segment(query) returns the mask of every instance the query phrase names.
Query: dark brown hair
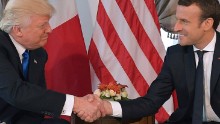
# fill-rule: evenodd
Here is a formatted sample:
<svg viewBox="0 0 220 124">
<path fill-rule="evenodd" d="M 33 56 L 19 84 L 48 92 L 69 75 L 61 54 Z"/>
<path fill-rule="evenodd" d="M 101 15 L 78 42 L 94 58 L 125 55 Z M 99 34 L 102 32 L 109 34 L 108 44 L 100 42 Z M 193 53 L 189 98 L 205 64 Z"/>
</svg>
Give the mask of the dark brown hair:
<svg viewBox="0 0 220 124">
<path fill-rule="evenodd" d="M 202 11 L 201 17 L 201 21 L 202 21 L 208 18 L 213 18 L 214 21 L 213 28 L 216 30 L 219 24 L 220 18 L 220 5 L 218 0 L 179 0 L 178 3 L 178 5 L 187 6 L 191 6 L 189 5 L 196 4 Z"/>
</svg>

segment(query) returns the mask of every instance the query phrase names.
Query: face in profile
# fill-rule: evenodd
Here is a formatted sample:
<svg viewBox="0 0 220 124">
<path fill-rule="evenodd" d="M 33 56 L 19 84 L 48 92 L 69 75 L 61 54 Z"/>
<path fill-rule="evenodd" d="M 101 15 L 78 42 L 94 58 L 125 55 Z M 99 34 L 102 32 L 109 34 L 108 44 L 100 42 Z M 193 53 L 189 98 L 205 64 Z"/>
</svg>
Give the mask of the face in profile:
<svg viewBox="0 0 220 124">
<path fill-rule="evenodd" d="M 35 49 L 44 46 L 47 42 L 48 36 L 51 31 L 51 26 L 50 28 L 49 21 L 50 17 L 48 16 L 43 16 L 35 15 L 30 17 L 30 23 L 26 25 L 20 27 L 21 37 L 20 44 L 21 44 L 26 48 L 31 49 Z"/>
<path fill-rule="evenodd" d="M 193 4 L 189 6 L 185 6 L 179 5 L 177 6 L 176 15 L 177 22 L 176 23 L 174 29 L 179 35 L 179 44 L 183 46 L 188 45 L 197 45 L 202 44 L 204 37 L 204 25 L 202 20 L 201 22 L 201 15 L 202 11 L 201 10 L 196 4 Z"/>
</svg>

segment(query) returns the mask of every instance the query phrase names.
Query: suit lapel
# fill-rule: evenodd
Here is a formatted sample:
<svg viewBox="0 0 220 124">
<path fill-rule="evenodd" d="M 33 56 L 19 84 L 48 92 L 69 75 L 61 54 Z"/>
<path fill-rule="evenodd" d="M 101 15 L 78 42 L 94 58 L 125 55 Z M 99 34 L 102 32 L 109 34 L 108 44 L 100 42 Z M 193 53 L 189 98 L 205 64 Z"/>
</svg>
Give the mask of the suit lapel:
<svg viewBox="0 0 220 124">
<path fill-rule="evenodd" d="M 210 93 L 212 97 L 212 94 L 214 90 L 216 84 L 219 77 L 220 71 L 220 34 L 217 32 L 216 38 L 217 37 L 215 48 L 213 58 L 212 68 L 211 77 L 211 84 L 210 84 L 211 86 Z"/>
<path fill-rule="evenodd" d="M 30 54 L 29 67 L 28 74 L 28 78 L 29 82 L 37 82 L 37 77 L 39 77 L 39 73 L 38 72 L 44 67 L 41 60 L 42 60 L 41 56 L 37 54 L 37 50 L 33 50 L 33 52 L 31 49 Z M 20 76 L 24 78 L 22 70 L 22 65 L 20 60 L 19 55 L 16 49 L 16 48 L 10 38 L 8 34 L 2 31 L 0 31 L 0 35 L 1 33 L 7 38 L 7 42 L 5 42 L 6 46 L 9 51 L 9 57 L 10 61 Z"/>
<path fill-rule="evenodd" d="M 22 67 L 21 61 L 20 60 L 19 55 L 16 49 L 16 48 L 12 42 L 8 34 L 2 31 L 1 31 L 8 40 L 7 40 L 6 44 L 9 44 L 7 45 L 9 52 L 9 58 L 10 58 L 13 65 L 15 69 L 18 73 L 19 74 L 22 76 L 23 76 Z"/>
<path fill-rule="evenodd" d="M 186 75 L 187 85 L 189 94 L 191 97 L 194 93 L 193 94 L 194 88 L 195 73 L 196 67 L 195 61 L 195 57 L 194 53 L 193 48 L 192 46 L 188 46 L 187 48 L 186 46 L 186 51 L 184 55 L 184 62 L 185 60 L 184 64 L 185 62 Z"/>
<path fill-rule="evenodd" d="M 16 70 L 20 71 L 18 72 L 24 79 L 23 73 L 22 66 L 18 53 L 15 54 L 18 54 L 14 57 L 12 59 L 14 67 L 16 67 Z"/>
<path fill-rule="evenodd" d="M 38 71 L 38 62 L 37 64 L 38 60 L 37 62 L 38 57 L 37 59 L 34 53 L 34 51 L 30 51 L 30 56 L 29 65 L 28 78 L 29 80 L 33 80 L 34 77 L 38 77 L 38 75 L 34 75 L 39 73 L 37 73 Z"/>
<path fill-rule="evenodd" d="M 17 72 L 23 76 L 22 67 L 22 65 L 19 57 L 18 52 L 14 52 L 13 55 L 15 55 L 11 57 L 11 60 L 13 61 L 11 61 L 16 69 L 17 70 L 19 71 Z"/>
</svg>

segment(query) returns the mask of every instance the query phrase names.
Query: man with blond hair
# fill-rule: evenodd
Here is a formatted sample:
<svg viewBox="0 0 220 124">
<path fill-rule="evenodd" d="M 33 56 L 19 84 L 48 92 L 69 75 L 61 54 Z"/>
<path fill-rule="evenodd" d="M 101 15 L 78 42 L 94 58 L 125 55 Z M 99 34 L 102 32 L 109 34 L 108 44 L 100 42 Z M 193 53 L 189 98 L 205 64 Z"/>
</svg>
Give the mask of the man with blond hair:
<svg viewBox="0 0 220 124">
<path fill-rule="evenodd" d="M 101 105 L 99 100 L 89 101 L 88 96 L 82 97 L 77 97 L 72 95 L 60 93 L 46 89 L 44 70 L 45 64 L 47 60 L 47 54 L 43 47 L 47 41 L 48 35 L 52 30 L 49 24 L 49 20 L 54 12 L 54 7 L 45 0 L 10 0 L 7 4 L 3 13 L 3 16 L 0 22 L 0 90 L 0 123 L 13 124 L 64 124 L 69 123 L 57 118 L 61 115 L 71 116 L 72 112 L 76 113 L 81 112 L 87 115 L 86 121 L 93 121 L 102 115 L 100 111 Z M 51 119 L 44 119 L 44 115 L 53 117 Z"/>
</svg>

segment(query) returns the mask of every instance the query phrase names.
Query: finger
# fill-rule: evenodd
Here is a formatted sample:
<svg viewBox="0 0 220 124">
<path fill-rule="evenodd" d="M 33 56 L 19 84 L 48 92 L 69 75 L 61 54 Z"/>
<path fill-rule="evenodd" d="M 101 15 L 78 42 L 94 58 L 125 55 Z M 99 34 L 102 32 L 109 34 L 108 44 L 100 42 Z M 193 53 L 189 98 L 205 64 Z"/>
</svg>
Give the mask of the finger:
<svg viewBox="0 0 220 124">
<path fill-rule="evenodd" d="M 95 120 L 101 117 L 101 115 L 102 115 L 100 111 L 99 110 L 96 114 L 96 116 Z"/>
<path fill-rule="evenodd" d="M 83 111 L 81 111 L 77 113 L 78 118 L 79 117 L 82 117 L 85 112 Z"/>
<path fill-rule="evenodd" d="M 94 95 L 89 94 L 88 96 L 87 94 L 87 101 L 90 102 L 94 101 L 95 99 Z"/>
<path fill-rule="evenodd" d="M 92 117 L 91 116 L 87 116 L 85 119 L 86 122 L 93 122 L 94 121 Z"/>
<path fill-rule="evenodd" d="M 105 104 L 104 101 L 100 107 L 101 116 L 103 117 L 106 116 L 106 112 L 107 114 L 106 109 L 104 105 Z"/>
<path fill-rule="evenodd" d="M 88 116 L 87 114 L 82 114 L 84 115 L 80 116 L 81 120 L 85 120 Z"/>
<path fill-rule="evenodd" d="M 97 100 L 101 101 L 101 100 L 98 95 L 94 95 L 94 96 L 96 99 Z"/>
<path fill-rule="evenodd" d="M 103 110 L 101 112 L 101 117 L 105 117 L 106 116 L 106 112 L 107 111 Z"/>
<path fill-rule="evenodd" d="M 77 113 L 77 116 L 81 118 L 81 120 L 85 120 L 85 117 L 86 119 L 88 115 L 89 116 L 88 114 L 83 111 L 79 111 L 81 112 Z"/>
</svg>

